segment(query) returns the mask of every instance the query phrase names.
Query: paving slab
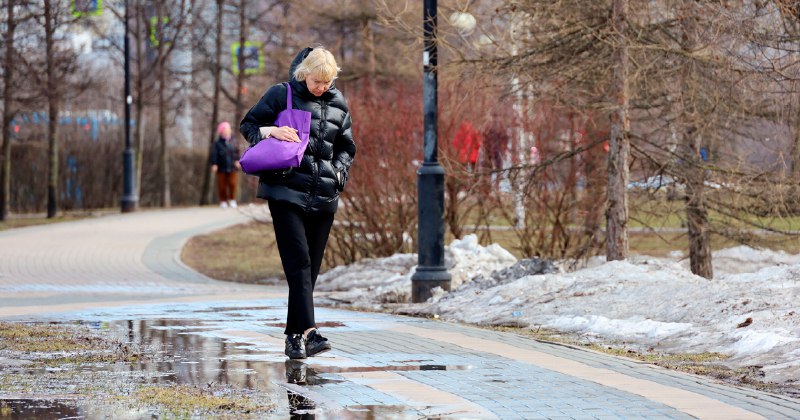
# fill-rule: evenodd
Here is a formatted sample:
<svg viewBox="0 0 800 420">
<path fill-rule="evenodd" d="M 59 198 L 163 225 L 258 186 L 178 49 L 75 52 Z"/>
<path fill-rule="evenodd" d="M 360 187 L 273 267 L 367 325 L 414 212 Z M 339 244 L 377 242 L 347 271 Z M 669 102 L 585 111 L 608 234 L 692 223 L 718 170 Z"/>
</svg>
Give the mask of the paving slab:
<svg viewBox="0 0 800 420">
<path fill-rule="evenodd" d="M 675 372 L 625 358 L 618 358 L 578 348 L 533 340 L 522 335 L 427 319 L 319 308 L 316 319 L 338 325 L 323 330 L 335 348 L 330 352 L 299 362 L 286 363 L 285 373 L 309 379 L 301 381 L 283 381 L 282 386 L 307 399 L 323 413 L 355 413 L 366 406 L 373 417 L 398 417 L 398 411 L 413 418 L 548 419 L 666 418 L 671 419 L 800 419 L 800 400 L 730 385 L 702 377 Z M 281 320 L 285 316 L 286 288 L 215 281 L 192 271 L 179 261 L 180 248 L 189 237 L 246 221 L 247 217 L 235 211 L 207 207 L 149 211 L 0 232 L 0 319 L 25 320 L 81 319 L 92 320 L 180 318 L 202 323 L 202 328 L 185 331 L 256 348 L 253 360 L 284 362 Z"/>
</svg>

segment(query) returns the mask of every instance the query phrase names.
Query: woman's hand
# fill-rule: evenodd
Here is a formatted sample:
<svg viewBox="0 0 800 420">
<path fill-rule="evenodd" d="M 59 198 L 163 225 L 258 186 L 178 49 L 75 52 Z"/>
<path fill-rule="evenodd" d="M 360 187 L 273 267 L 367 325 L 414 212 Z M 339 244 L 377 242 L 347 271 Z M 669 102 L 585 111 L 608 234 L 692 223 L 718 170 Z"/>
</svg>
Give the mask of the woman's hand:
<svg viewBox="0 0 800 420">
<path fill-rule="evenodd" d="M 298 134 L 298 130 L 288 126 L 283 126 L 281 127 L 277 127 L 271 131 L 271 136 L 280 140 L 294 142 L 301 142 Z"/>
</svg>

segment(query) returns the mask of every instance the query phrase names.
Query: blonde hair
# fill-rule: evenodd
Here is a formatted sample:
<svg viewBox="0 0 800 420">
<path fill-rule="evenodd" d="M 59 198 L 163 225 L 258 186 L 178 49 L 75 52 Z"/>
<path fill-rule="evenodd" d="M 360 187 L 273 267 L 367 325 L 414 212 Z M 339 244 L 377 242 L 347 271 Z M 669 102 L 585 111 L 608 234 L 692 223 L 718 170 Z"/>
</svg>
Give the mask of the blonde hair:
<svg viewBox="0 0 800 420">
<path fill-rule="evenodd" d="M 316 74 L 325 81 L 331 81 L 336 78 L 340 69 L 337 64 L 333 55 L 330 51 L 322 47 L 314 47 L 296 69 L 293 74 L 296 80 L 304 81 L 308 75 Z"/>
</svg>

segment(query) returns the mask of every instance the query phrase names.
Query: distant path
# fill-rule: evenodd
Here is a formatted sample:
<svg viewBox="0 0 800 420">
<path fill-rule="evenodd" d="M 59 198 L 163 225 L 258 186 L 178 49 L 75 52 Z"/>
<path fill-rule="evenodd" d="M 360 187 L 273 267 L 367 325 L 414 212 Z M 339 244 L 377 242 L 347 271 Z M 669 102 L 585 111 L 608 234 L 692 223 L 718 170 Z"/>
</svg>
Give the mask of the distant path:
<svg viewBox="0 0 800 420">
<path fill-rule="evenodd" d="M 239 297 L 274 296 L 279 289 L 245 284 L 216 281 L 191 270 L 179 261 L 179 252 L 184 242 L 192 236 L 246 222 L 247 218 L 235 210 L 212 207 L 150 210 L 9 230 L 0 232 L 0 318 L 87 308 L 112 304 L 118 305 L 142 302 L 199 300 L 207 297 L 235 299 Z"/>
</svg>

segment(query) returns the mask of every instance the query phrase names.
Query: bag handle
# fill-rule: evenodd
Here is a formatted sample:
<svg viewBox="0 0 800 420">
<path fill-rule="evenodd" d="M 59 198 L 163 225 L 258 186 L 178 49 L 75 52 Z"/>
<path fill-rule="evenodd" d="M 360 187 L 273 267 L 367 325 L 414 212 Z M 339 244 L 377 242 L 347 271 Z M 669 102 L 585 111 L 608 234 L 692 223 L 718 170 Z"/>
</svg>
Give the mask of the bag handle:
<svg viewBox="0 0 800 420">
<path fill-rule="evenodd" d="M 286 86 L 287 90 L 287 105 L 286 109 L 291 111 L 292 107 L 292 92 L 291 87 L 289 83 L 282 83 Z"/>
</svg>

